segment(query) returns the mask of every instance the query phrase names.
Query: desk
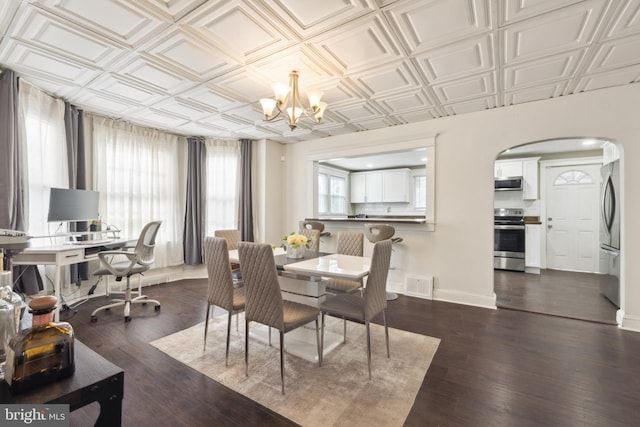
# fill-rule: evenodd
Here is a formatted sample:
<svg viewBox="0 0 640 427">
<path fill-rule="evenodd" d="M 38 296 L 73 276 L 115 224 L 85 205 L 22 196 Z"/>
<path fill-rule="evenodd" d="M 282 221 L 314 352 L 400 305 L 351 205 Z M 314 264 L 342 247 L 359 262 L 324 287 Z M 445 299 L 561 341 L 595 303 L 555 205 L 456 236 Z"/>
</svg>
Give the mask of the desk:
<svg viewBox="0 0 640 427">
<path fill-rule="evenodd" d="M 98 402 L 100 406 L 99 418 L 94 425 L 108 427 L 121 425 L 123 392 L 124 388 L 124 371 L 99 355 L 76 339 L 74 343 L 74 354 L 76 369 L 72 376 L 20 394 L 12 395 L 8 386 L 3 380 L 0 386 L 0 401 L 7 404 L 69 404 L 72 411 L 94 402 Z"/>
<path fill-rule="evenodd" d="M 26 248 L 20 253 L 13 255 L 11 259 L 11 265 L 52 265 L 56 266 L 53 284 L 54 288 L 54 294 L 61 302 L 61 277 L 62 267 L 74 264 L 77 264 L 99 258 L 97 248 L 104 248 L 104 250 L 111 250 L 121 248 L 131 241 L 129 240 L 114 240 L 108 243 L 91 244 L 83 245 L 67 244 L 51 246 L 33 247 Z M 54 320 L 59 322 L 59 309 L 60 303 L 54 313 Z"/>
</svg>

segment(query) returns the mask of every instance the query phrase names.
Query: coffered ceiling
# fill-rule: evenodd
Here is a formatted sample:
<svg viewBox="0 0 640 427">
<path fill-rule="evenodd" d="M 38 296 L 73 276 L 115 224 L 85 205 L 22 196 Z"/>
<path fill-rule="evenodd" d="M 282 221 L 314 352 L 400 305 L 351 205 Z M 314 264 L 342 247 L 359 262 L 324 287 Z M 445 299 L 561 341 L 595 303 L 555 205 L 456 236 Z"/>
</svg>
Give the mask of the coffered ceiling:
<svg viewBox="0 0 640 427">
<path fill-rule="evenodd" d="M 16 70 L 23 79 L 88 111 L 186 135 L 259 139 L 266 138 L 286 143 L 410 123 L 572 94 L 640 81 L 640 0 L 122 0 L 3 0 L 0 4 L 0 65 Z M 263 122 L 259 98 L 272 96 L 271 83 L 287 81 L 291 70 L 299 70 L 301 88 L 320 88 L 329 107 L 321 124 L 304 119 L 294 132 L 282 120 Z"/>
</svg>

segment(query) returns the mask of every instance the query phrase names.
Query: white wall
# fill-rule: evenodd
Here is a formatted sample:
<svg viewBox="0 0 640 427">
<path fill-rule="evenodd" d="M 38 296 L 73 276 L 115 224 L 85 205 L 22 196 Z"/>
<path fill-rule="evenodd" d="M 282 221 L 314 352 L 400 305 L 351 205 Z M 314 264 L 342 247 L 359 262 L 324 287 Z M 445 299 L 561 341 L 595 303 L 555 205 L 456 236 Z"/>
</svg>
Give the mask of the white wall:
<svg viewBox="0 0 640 427">
<path fill-rule="evenodd" d="M 632 189 L 640 182 L 640 123 L 638 119 L 638 105 L 640 101 L 640 83 L 492 110 L 426 121 L 421 123 L 394 127 L 285 145 L 286 151 L 285 195 L 269 194 L 268 198 L 281 197 L 287 208 L 283 210 L 285 227 L 295 227 L 298 220 L 313 214 L 308 184 L 312 179 L 312 169 L 305 165 L 317 150 L 335 149 L 343 154 L 347 145 L 352 155 L 366 154 L 374 145 L 371 141 L 385 141 L 390 150 L 417 135 L 436 136 L 435 231 L 420 234 L 421 273 L 435 275 L 434 298 L 467 304 L 495 307 L 493 288 L 493 173 L 495 157 L 505 149 L 530 142 L 567 137 L 601 137 L 616 141 L 623 151 L 621 164 L 623 201 L 622 216 L 622 309 L 624 313 L 623 327 L 640 331 L 640 270 L 633 268 L 633 260 L 640 259 L 640 222 L 631 220 L 640 217 L 640 198 L 634 196 Z"/>
</svg>

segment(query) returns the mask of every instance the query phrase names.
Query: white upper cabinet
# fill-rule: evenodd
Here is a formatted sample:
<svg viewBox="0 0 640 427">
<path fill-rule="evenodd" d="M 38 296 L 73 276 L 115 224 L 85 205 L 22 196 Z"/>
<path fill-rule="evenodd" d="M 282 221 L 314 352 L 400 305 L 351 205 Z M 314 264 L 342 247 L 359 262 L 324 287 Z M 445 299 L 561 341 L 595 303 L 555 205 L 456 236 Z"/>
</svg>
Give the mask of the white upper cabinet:
<svg viewBox="0 0 640 427">
<path fill-rule="evenodd" d="M 352 173 L 351 176 L 350 199 L 351 203 L 373 203 L 382 202 L 382 173 L 379 171 L 375 171 L 371 172 L 364 172 Z"/>
<path fill-rule="evenodd" d="M 350 203 L 391 203 L 395 202 L 410 203 L 410 169 L 391 169 L 375 171 L 351 173 L 350 198 Z"/>
<path fill-rule="evenodd" d="M 518 177 L 523 175 L 523 164 L 521 159 L 512 159 L 508 160 L 499 160 L 495 162 L 494 176 L 498 178 L 503 177 Z"/>
<path fill-rule="evenodd" d="M 538 182 L 539 180 L 539 170 L 538 166 L 539 156 L 534 158 L 527 158 L 522 160 L 523 169 L 522 173 L 523 179 L 523 200 L 538 200 L 539 188 Z"/>
<path fill-rule="evenodd" d="M 401 202 L 410 203 L 410 169 L 397 169 L 395 170 L 387 170 L 382 172 L 383 192 L 383 202 Z"/>
</svg>

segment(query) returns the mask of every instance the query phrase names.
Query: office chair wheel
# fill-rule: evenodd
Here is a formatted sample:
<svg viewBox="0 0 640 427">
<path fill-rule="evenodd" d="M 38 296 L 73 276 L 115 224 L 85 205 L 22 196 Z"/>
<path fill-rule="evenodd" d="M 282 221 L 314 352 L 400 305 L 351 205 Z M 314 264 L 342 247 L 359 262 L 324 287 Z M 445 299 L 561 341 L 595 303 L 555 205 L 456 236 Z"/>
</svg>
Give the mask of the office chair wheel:
<svg viewBox="0 0 640 427">
<path fill-rule="evenodd" d="M 96 316 L 91 316 L 90 321 L 92 323 L 96 323 L 98 319 L 97 318 Z"/>
<path fill-rule="evenodd" d="M 131 321 L 131 317 L 129 316 L 125 316 L 125 323 L 127 323 Z"/>
<path fill-rule="evenodd" d="M 158 312 L 160 311 L 161 307 L 160 305 L 156 305 L 154 308 L 155 311 Z"/>
</svg>

